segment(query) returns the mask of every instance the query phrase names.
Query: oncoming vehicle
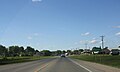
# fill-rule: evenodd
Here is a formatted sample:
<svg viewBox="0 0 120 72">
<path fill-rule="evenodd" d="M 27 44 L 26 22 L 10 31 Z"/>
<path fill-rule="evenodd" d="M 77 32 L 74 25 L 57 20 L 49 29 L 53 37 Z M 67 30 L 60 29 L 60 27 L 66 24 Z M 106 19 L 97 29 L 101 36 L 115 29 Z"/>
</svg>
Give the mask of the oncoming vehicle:
<svg viewBox="0 0 120 72">
<path fill-rule="evenodd" d="M 66 57 L 65 54 L 61 54 L 61 57 Z"/>
</svg>

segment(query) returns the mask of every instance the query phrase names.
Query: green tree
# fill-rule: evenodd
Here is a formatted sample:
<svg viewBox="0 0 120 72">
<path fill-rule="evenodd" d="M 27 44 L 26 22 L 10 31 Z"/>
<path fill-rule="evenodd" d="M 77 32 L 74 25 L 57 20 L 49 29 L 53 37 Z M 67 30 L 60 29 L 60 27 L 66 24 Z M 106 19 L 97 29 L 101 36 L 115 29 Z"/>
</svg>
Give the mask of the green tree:
<svg viewBox="0 0 120 72">
<path fill-rule="evenodd" d="M 8 52 L 7 48 L 4 46 L 0 45 L 0 56 L 5 57 L 6 57 L 6 56 Z"/>
<path fill-rule="evenodd" d="M 117 47 L 120 48 L 120 46 Z"/>
<path fill-rule="evenodd" d="M 74 49 L 73 54 L 78 55 L 80 54 L 80 51 L 79 50 L 75 50 Z"/>
<path fill-rule="evenodd" d="M 20 47 L 19 48 L 19 56 L 24 56 L 25 55 L 25 51 L 23 46 L 22 46 Z"/>
<path fill-rule="evenodd" d="M 83 49 L 79 49 L 80 53 L 81 52 L 85 51 Z"/>
<path fill-rule="evenodd" d="M 35 49 L 29 46 L 27 46 L 27 48 L 25 50 L 26 55 L 31 56 L 33 56 L 35 53 Z"/>
<path fill-rule="evenodd" d="M 45 56 L 51 56 L 52 54 L 52 52 L 48 50 L 45 50 L 41 51 L 44 55 Z"/>
<path fill-rule="evenodd" d="M 61 50 L 57 50 L 56 52 L 56 56 L 57 54 L 58 56 L 62 54 L 62 51 Z"/>
<path fill-rule="evenodd" d="M 19 56 L 20 54 L 20 50 L 19 46 L 10 46 L 9 48 L 9 52 L 10 56 Z"/>
<path fill-rule="evenodd" d="M 39 50 L 35 50 L 35 53 L 39 52 Z"/>
<path fill-rule="evenodd" d="M 71 55 L 72 53 L 72 51 L 71 50 L 67 50 L 67 53 Z"/>
<path fill-rule="evenodd" d="M 61 52 L 64 54 L 67 52 L 64 50 Z"/>
</svg>

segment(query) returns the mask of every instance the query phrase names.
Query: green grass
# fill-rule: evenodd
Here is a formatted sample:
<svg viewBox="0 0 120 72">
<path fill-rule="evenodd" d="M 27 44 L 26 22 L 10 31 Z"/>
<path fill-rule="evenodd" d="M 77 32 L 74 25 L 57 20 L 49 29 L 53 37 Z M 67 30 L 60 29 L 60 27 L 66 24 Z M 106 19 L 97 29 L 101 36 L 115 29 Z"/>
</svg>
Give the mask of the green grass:
<svg viewBox="0 0 120 72">
<path fill-rule="evenodd" d="M 106 55 L 80 55 L 78 56 L 70 56 L 70 58 L 73 58 L 86 61 L 94 62 L 102 64 L 111 66 L 115 67 L 120 68 L 120 56 L 116 56 Z"/>
<path fill-rule="evenodd" d="M 0 58 L 0 65 L 10 64 L 15 63 L 27 62 L 32 61 L 43 59 L 49 58 L 53 58 L 53 56 L 40 56 L 36 57 L 32 56 L 34 57 L 10 57 L 4 58 Z"/>
</svg>

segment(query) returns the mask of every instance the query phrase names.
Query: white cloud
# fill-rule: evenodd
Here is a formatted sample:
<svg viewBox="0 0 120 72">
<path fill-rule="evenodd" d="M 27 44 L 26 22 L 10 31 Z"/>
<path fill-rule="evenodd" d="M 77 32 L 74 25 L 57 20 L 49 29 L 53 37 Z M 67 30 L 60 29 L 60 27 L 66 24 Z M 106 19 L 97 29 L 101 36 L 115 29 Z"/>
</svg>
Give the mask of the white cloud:
<svg viewBox="0 0 120 72">
<path fill-rule="evenodd" d="M 102 44 L 102 41 L 98 42 L 101 44 Z"/>
<path fill-rule="evenodd" d="M 34 33 L 34 36 L 38 36 L 39 34 L 38 33 Z"/>
<path fill-rule="evenodd" d="M 34 39 L 36 37 L 34 36 L 39 36 L 39 33 L 35 33 L 32 35 L 27 37 L 28 40 Z"/>
<path fill-rule="evenodd" d="M 86 32 L 86 33 L 80 35 L 85 36 L 91 35 L 90 34 L 90 32 Z"/>
<path fill-rule="evenodd" d="M 114 35 L 120 36 L 120 32 L 119 32 Z"/>
<path fill-rule="evenodd" d="M 77 42 L 73 43 L 76 45 L 79 43 Z"/>
<path fill-rule="evenodd" d="M 30 40 L 33 38 L 29 36 L 29 37 L 26 38 Z"/>
<path fill-rule="evenodd" d="M 114 28 L 120 28 L 120 26 L 114 26 Z"/>
<path fill-rule="evenodd" d="M 98 38 L 93 38 L 93 40 L 96 40 Z"/>
<path fill-rule="evenodd" d="M 86 44 L 84 43 L 93 44 L 100 43 L 100 41 L 96 39 L 94 39 L 90 41 L 88 40 L 86 40 L 82 41 L 81 39 L 80 44 Z"/>
<path fill-rule="evenodd" d="M 84 41 L 80 41 L 81 44 L 86 42 Z"/>
<path fill-rule="evenodd" d="M 86 40 L 87 41 L 82 41 L 81 39 L 80 44 L 84 44 L 90 42 Z"/>
<path fill-rule="evenodd" d="M 101 44 L 102 44 L 102 41 L 98 42 Z M 104 43 L 106 42 L 105 40 Z"/>
<path fill-rule="evenodd" d="M 95 40 L 91 40 L 90 43 L 90 44 L 94 44 L 99 43 L 99 41 L 94 39 Z"/>
<path fill-rule="evenodd" d="M 32 0 L 32 2 L 42 2 L 42 0 Z"/>
</svg>

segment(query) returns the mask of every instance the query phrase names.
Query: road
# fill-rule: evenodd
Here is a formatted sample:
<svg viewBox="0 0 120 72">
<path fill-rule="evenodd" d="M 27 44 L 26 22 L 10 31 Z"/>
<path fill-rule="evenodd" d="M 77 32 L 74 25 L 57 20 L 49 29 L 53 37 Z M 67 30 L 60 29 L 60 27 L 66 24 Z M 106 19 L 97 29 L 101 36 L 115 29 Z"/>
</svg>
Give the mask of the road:
<svg viewBox="0 0 120 72">
<path fill-rule="evenodd" d="M 66 58 L 50 58 L 52 59 L 47 59 L 41 60 L 30 62 L 22 63 L 12 64 L 0 66 L 0 72 L 88 72 L 88 71 L 76 64 L 71 61 L 70 59 Z"/>
<path fill-rule="evenodd" d="M 4 65 L 0 66 L 0 72 L 109 72 L 107 71 L 100 70 L 99 68 L 94 69 L 96 68 L 94 66 L 96 65 L 91 66 L 90 64 L 85 62 L 84 64 L 84 62 L 80 62 L 69 58 L 59 58 L 61 57 L 57 58 L 46 59 L 35 61 L 23 63 L 19 63 L 15 64 Z M 116 70 L 115 72 L 117 72 Z M 120 72 L 119 70 L 118 72 Z"/>
</svg>

